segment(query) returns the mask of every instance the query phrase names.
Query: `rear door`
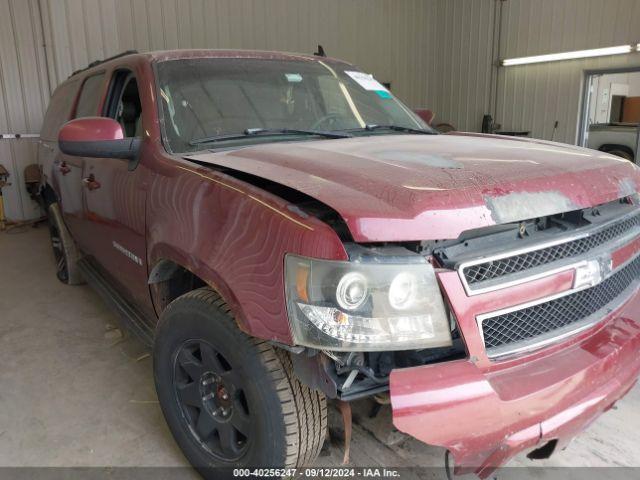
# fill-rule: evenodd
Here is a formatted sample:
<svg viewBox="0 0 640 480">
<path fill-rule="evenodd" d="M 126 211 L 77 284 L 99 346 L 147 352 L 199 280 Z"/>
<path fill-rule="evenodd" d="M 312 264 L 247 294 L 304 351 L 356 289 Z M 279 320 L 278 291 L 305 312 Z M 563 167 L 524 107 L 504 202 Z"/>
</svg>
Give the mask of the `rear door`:
<svg viewBox="0 0 640 480">
<path fill-rule="evenodd" d="M 42 127 L 39 145 L 38 160 L 46 177 L 46 182 L 54 188 L 66 223 L 74 236 L 78 231 L 83 213 L 83 204 L 81 186 L 81 160 L 64 154 L 59 151 L 57 138 L 60 127 L 72 117 L 74 103 L 76 99 L 80 82 L 72 80 L 64 83 L 56 89 L 51 99 Z"/>
<path fill-rule="evenodd" d="M 148 304 L 148 297 L 145 232 L 145 182 L 142 165 L 130 171 L 128 160 L 101 158 L 85 158 L 82 177 L 85 207 L 86 243 L 85 252 L 93 257 L 124 294 L 140 305 Z M 101 114 L 115 119 L 121 124 L 126 137 L 142 137 L 142 109 L 136 76 L 130 70 L 116 70 L 111 76 L 107 95 Z"/>
</svg>

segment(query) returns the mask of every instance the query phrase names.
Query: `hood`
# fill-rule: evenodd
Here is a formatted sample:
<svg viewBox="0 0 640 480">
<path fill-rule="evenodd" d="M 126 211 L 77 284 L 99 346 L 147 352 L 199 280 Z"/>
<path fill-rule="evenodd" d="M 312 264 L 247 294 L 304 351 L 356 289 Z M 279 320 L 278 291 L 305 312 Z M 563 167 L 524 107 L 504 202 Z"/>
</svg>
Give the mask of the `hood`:
<svg viewBox="0 0 640 480">
<path fill-rule="evenodd" d="M 626 160 L 601 152 L 552 142 L 477 134 L 449 135 L 379 135 L 344 139 L 286 142 L 254 146 L 231 151 L 195 154 L 186 158 L 259 176 L 302 192 L 328 205 L 342 215 L 356 242 L 430 240 L 456 238 L 465 230 L 534 218 L 601 204 L 635 193 L 640 179 L 637 167 Z"/>
</svg>

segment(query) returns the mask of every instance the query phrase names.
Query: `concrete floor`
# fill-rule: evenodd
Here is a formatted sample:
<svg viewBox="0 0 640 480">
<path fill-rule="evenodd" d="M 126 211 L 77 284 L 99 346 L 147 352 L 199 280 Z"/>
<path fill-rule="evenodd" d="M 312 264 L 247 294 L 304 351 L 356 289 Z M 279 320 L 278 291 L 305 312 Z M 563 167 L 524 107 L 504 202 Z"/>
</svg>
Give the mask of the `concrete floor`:
<svg viewBox="0 0 640 480">
<path fill-rule="evenodd" d="M 85 286 L 69 287 L 57 282 L 46 227 L 8 234 L 0 234 L 0 466 L 186 466 L 186 461 L 173 441 L 161 413 L 153 386 L 151 362 L 143 347 L 135 339 L 118 337 L 118 321 L 91 289 Z M 615 408 L 602 417 L 567 448 L 546 461 L 531 462 L 522 455 L 511 461 L 510 466 L 640 466 L 640 388 L 636 386 Z M 383 410 L 376 422 L 366 419 L 366 406 L 359 404 L 353 414 L 357 418 L 351 450 L 351 466 L 418 466 L 439 467 L 443 466 L 443 451 L 408 438 L 396 443 L 390 442 L 389 431 L 380 429 L 381 423 L 389 420 L 389 410 Z M 343 449 L 334 441 L 317 463 L 323 466 L 340 465 Z M 333 429 L 340 429 L 337 413 L 332 409 L 329 422 Z M 184 478 L 197 478 L 190 469 L 181 469 Z M 429 476 L 443 478 L 443 472 L 434 470 Z"/>
</svg>

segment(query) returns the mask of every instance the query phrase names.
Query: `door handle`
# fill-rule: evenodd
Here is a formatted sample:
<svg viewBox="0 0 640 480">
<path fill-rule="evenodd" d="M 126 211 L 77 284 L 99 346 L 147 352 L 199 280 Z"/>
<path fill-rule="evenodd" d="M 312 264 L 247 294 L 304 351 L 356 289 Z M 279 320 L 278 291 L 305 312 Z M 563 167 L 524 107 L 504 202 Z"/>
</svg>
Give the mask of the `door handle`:
<svg viewBox="0 0 640 480">
<path fill-rule="evenodd" d="M 59 166 L 58 168 L 62 175 L 66 175 L 71 172 L 71 168 L 63 161 Z"/>
<path fill-rule="evenodd" d="M 83 184 L 88 190 L 92 191 L 97 189 L 101 187 L 101 185 L 95 178 L 93 174 L 90 174 L 89 177 L 83 178 L 82 180 Z"/>
</svg>

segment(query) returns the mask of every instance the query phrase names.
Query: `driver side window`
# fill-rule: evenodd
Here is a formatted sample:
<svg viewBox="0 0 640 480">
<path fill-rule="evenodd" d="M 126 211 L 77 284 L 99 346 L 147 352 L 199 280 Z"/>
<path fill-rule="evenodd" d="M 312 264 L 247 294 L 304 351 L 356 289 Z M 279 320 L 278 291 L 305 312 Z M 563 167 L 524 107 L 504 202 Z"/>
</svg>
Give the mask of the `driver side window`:
<svg viewBox="0 0 640 480">
<path fill-rule="evenodd" d="M 125 137 L 142 137 L 142 110 L 137 82 L 135 76 L 130 72 L 125 72 L 121 71 L 114 75 L 113 83 L 110 89 L 110 93 L 111 97 L 108 101 L 106 115 L 118 121 L 122 127 Z"/>
</svg>

